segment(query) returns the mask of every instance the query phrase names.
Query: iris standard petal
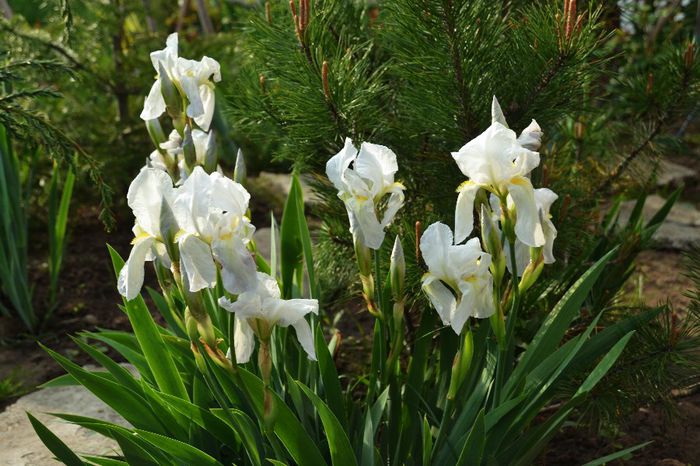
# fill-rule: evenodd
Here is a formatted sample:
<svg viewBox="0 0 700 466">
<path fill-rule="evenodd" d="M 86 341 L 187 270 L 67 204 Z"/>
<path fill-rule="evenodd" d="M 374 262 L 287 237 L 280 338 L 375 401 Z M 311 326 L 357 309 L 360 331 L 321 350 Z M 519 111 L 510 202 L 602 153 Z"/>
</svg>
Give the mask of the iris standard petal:
<svg viewBox="0 0 700 466">
<path fill-rule="evenodd" d="M 136 219 L 136 222 L 142 230 L 151 236 L 156 237 L 160 237 L 160 218 L 163 202 L 171 203 L 174 196 L 174 190 L 170 176 L 164 171 L 153 168 L 144 167 L 132 182 L 129 187 L 127 195 L 127 203 L 132 210 Z"/>
<path fill-rule="evenodd" d="M 355 159 L 357 155 L 357 150 L 354 146 L 352 141 L 349 137 L 345 139 L 344 147 L 334 156 L 329 159 L 326 164 L 326 175 L 337 190 L 342 191 L 346 191 L 346 186 L 343 180 L 343 173 L 348 169 L 350 165 Z"/>
<path fill-rule="evenodd" d="M 145 121 L 146 121 L 160 117 L 166 111 L 166 104 L 161 91 L 161 82 L 158 78 L 153 84 L 147 96 L 144 101 L 144 107 L 139 117 Z"/>
<path fill-rule="evenodd" d="M 355 163 L 354 170 L 363 178 L 372 182 L 371 191 L 375 196 L 381 192 L 387 186 L 393 184 L 394 180 L 394 176 L 398 169 L 397 159 L 396 154 L 387 147 L 381 145 L 363 142 Z"/>
<path fill-rule="evenodd" d="M 523 147 L 531 151 L 538 151 L 541 145 L 541 141 L 543 134 L 543 132 L 537 122 L 533 119 L 529 125 L 522 131 L 520 135 L 517 139 L 517 142 Z"/>
<path fill-rule="evenodd" d="M 393 220 L 398 211 L 403 206 L 405 197 L 404 194 L 404 186 L 399 183 L 393 183 L 387 192 L 389 197 L 386 203 L 386 207 L 383 214 L 381 224 L 382 228 L 386 228 Z"/>
<path fill-rule="evenodd" d="M 500 105 L 495 95 L 494 95 L 492 99 L 491 111 L 492 123 L 497 122 L 501 124 L 506 127 L 508 126 Z"/>
<path fill-rule="evenodd" d="M 196 124 L 205 131 L 209 131 L 210 125 L 213 118 L 215 106 L 215 92 L 209 83 L 204 84 L 200 84 L 198 92 L 202 107 L 202 113 L 194 117 Z"/>
<path fill-rule="evenodd" d="M 474 200 L 481 186 L 471 181 L 466 181 L 459 186 L 455 212 L 455 242 L 460 243 L 466 239 L 472 232 L 474 223 Z"/>
<path fill-rule="evenodd" d="M 420 243 L 421 256 L 428 267 L 432 275 L 445 278 L 448 274 L 448 257 L 449 251 L 453 243 L 453 235 L 451 230 L 447 225 L 437 222 L 430 225 L 421 236 Z"/>
<path fill-rule="evenodd" d="M 363 244 L 369 248 L 376 250 L 380 248 L 385 236 L 385 232 L 377 218 L 374 204 L 371 199 L 363 199 L 351 198 L 349 208 L 352 212 L 355 218 L 355 224 L 359 229 L 360 238 Z M 358 233 L 356 230 L 353 235 Z M 354 224 L 351 221 L 351 227 Z"/>
<path fill-rule="evenodd" d="M 222 282 L 224 287 L 229 293 L 238 294 L 255 289 L 256 283 L 256 266 L 252 254 L 247 249 L 242 239 L 232 233 L 222 238 L 215 238 L 212 242 L 212 251 L 216 260 L 222 265 L 221 272 Z"/>
<path fill-rule="evenodd" d="M 144 267 L 147 255 L 150 251 L 155 239 L 151 237 L 145 237 L 136 240 L 130 253 L 129 257 L 120 271 L 118 279 L 118 290 L 120 294 L 130 300 L 134 299 L 140 293 L 144 279 Z"/>
<path fill-rule="evenodd" d="M 527 245 L 533 247 L 539 247 L 545 244 L 544 234 L 539 219 L 538 211 L 535 201 L 534 190 L 529 179 L 522 177 L 514 177 L 508 185 L 509 193 L 512 199 L 516 209 L 516 217 L 515 232 L 518 239 Z"/>
</svg>

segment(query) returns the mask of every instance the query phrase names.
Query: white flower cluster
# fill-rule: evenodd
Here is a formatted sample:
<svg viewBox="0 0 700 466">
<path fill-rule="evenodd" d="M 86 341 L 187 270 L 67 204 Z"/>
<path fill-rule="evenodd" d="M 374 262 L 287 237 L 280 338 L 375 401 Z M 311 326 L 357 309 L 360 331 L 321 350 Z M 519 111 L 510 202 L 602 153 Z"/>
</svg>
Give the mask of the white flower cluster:
<svg viewBox="0 0 700 466">
<path fill-rule="evenodd" d="M 557 232 L 550 219 L 549 209 L 558 196 L 547 188 L 534 189 L 528 174 L 541 163 L 538 151 L 541 143 L 542 132 L 535 120 L 518 136 L 509 128 L 495 96 L 492 105 L 492 124 L 487 130 L 452 154 L 459 168 L 468 179 L 459 186 L 455 218 L 455 234 L 447 225 L 438 222 L 430 225 L 420 239 L 420 249 L 428 269 L 422 280 L 423 288 L 445 325 L 450 325 L 458 335 L 470 317 L 488 318 L 496 311 L 493 295 L 492 254 L 483 251 L 479 238 L 473 238 L 462 244 L 473 231 L 475 199 L 481 190 L 490 193 L 489 203 L 481 205 L 482 232 L 491 229 L 498 240 L 499 258 L 505 257 L 507 266 L 511 270 L 510 251 L 512 241 L 517 271 L 520 277 L 534 258 L 541 257 L 544 263 L 554 263 L 552 248 Z M 371 249 L 379 249 L 383 243 L 385 231 L 404 202 L 404 186 L 394 181 L 398 166 L 395 153 L 383 146 L 363 142 L 359 152 L 348 138 L 342 150 L 327 162 L 326 174 L 338 191 L 338 196 L 346 206 L 354 240 Z M 513 235 L 503 235 L 507 226 L 512 230 Z"/>
<path fill-rule="evenodd" d="M 151 54 L 154 66 L 159 74 L 146 100 L 142 118 L 150 120 L 159 118 L 167 109 L 161 83 L 164 72 L 183 94 L 186 105 L 186 118 L 192 118 L 202 130 L 194 129 L 189 135 L 193 143 L 198 164 L 186 171 L 183 167 L 183 135 L 175 128 L 167 141 L 160 144 L 161 151 L 153 152 L 149 166 L 144 167 L 130 185 L 127 200 L 135 218 L 133 248 L 118 278 L 118 291 L 129 301 L 140 293 L 144 280 L 144 269 L 146 261 L 157 261 L 158 265 L 172 270 L 173 276 L 185 293 L 193 293 L 215 288 L 220 280 L 226 292 L 239 297 L 235 302 L 221 296 L 218 301 L 222 307 L 236 314 L 236 336 L 235 349 L 238 362 L 247 362 L 254 348 L 254 335 L 261 339 L 269 339 L 272 326 L 294 326 L 301 344 L 311 358 L 315 359 L 311 329 L 303 316 L 318 312 L 318 301 L 301 299 L 282 300 L 276 279 L 257 271 L 255 260 L 249 248 L 255 229 L 247 215 L 250 195 L 242 185 L 217 171 L 208 174 L 201 165 L 213 142 L 212 134 L 207 132 L 214 109 L 214 89 L 211 80 L 220 81 L 219 64 L 206 57 L 198 62 L 177 57 L 177 34 L 168 38 L 166 49 Z M 173 180 L 169 168 L 174 160 L 180 168 L 180 179 Z"/>
</svg>

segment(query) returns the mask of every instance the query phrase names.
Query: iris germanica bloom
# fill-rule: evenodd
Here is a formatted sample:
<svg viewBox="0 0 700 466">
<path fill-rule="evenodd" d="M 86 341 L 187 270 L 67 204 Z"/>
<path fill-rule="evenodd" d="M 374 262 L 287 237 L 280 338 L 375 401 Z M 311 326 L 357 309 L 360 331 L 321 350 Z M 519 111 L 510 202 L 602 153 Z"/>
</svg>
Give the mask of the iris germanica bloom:
<svg viewBox="0 0 700 466">
<path fill-rule="evenodd" d="M 142 287 L 144 278 L 144 266 L 146 261 L 160 260 L 165 267 L 170 267 L 170 258 L 167 251 L 166 243 L 178 229 L 171 211 L 175 196 L 175 191 L 170 176 L 163 171 L 151 168 L 143 168 L 130 185 L 127 196 L 128 205 L 132 209 L 135 219 L 133 246 L 128 259 L 120 272 L 118 280 L 118 289 L 121 295 L 130 300 L 135 298 L 139 293 Z"/>
<path fill-rule="evenodd" d="M 460 334 L 469 317 L 488 318 L 495 312 L 492 293 L 493 289 L 493 280 L 489 270 L 492 256 L 482 251 L 479 239 L 473 238 L 461 245 L 454 245 L 452 230 L 446 225 L 441 223 L 434 223 L 427 228 L 420 240 L 420 248 L 422 256 L 429 270 L 422 278 L 422 287 L 445 325 L 450 325 L 456 333 Z"/>
<path fill-rule="evenodd" d="M 326 171 L 328 177 L 338 191 L 338 196 L 345 204 L 350 222 L 350 230 L 356 240 L 368 248 L 379 249 L 385 237 L 385 229 L 391 222 L 404 201 L 404 186 L 393 179 L 398 169 L 396 154 L 387 147 L 366 142 L 362 143 L 359 151 L 355 148 L 351 139 L 346 137 L 344 148 L 327 162 Z"/>
<path fill-rule="evenodd" d="M 305 317 L 309 313 L 318 314 L 318 301 L 314 299 L 296 299 L 284 300 L 280 298 L 281 294 L 277 281 L 267 274 L 258 271 L 257 276 L 257 287 L 253 290 L 244 292 L 233 302 L 224 297 L 219 298 L 219 304 L 228 311 L 235 313 L 235 353 L 237 362 L 242 363 L 248 362 L 255 346 L 255 334 L 261 341 L 269 341 L 274 325 L 285 327 L 292 326 L 295 330 L 298 341 L 311 360 L 316 360 L 311 328 Z"/>
<path fill-rule="evenodd" d="M 190 291 L 195 292 L 205 288 L 211 288 L 216 285 L 217 275 L 215 260 L 221 265 L 222 281 L 225 289 L 231 293 L 240 293 L 254 286 L 256 267 L 251 253 L 246 248 L 255 230 L 246 216 L 250 195 L 242 185 L 216 172 L 208 174 L 200 167 L 195 167 L 192 173 L 182 185 L 174 202 L 174 210 L 180 229 L 177 239 L 179 247 L 182 272 L 186 275 Z"/>
<path fill-rule="evenodd" d="M 539 165 L 540 159 L 538 152 L 541 131 L 534 120 L 519 138 L 507 127 L 497 102 L 494 97 L 492 123 L 489 128 L 452 155 L 461 171 L 470 179 L 460 185 L 456 208 L 455 227 L 456 242 L 461 242 L 468 237 L 473 228 L 473 213 L 475 197 L 480 189 L 485 189 L 500 198 L 510 195 L 516 209 L 515 233 L 518 239 L 528 246 L 535 247 L 543 246 L 545 241 L 542 224 L 540 225 L 533 187 L 527 175 Z"/>
<path fill-rule="evenodd" d="M 157 74 L 157 78 L 145 100 L 144 108 L 140 116 L 145 121 L 157 118 L 166 111 L 166 103 L 162 94 L 161 77 L 161 66 L 178 90 L 187 100 L 186 113 L 188 117 L 193 118 L 198 126 L 204 131 L 208 131 L 213 116 L 215 100 L 213 83 L 221 81 L 220 67 L 219 63 L 211 58 L 205 56 L 199 61 L 186 59 L 178 56 L 178 37 L 176 32 L 167 37 L 165 49 L 151 53 L 151 60 Z"/>
</svg>

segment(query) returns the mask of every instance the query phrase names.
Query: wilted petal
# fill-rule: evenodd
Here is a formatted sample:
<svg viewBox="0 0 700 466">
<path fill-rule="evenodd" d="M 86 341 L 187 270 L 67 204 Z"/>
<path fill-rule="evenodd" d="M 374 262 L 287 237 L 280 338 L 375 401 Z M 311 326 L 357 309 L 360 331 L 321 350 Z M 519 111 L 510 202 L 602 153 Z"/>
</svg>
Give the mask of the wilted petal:
<svg viewBox="0 0 700 466">
<path fill-rule="evenodd" d="M 216 266 L 213 261 L 211 249 L 207 244 L 197 237 L 192 235 L 186 235 L 179 240 L 179 248 L 182 267 L 187 279 L 189 286 L 189 291 L 195 292 L 205 288 L 213 288 L 216 284 Z"/>
<path fill-rule="evenodd" d="M 309 359 L 315 361 L 317 360 L 314 345 L 312 333 L 309 324 L 306 320 L 302 318 L 292 325 L 294 327 L 297 338 L 300 344 L 307 354 Z"/>
<path fill-rule="evenodd" d="M 458 196 L 456 204 L 455 217 L 455 242 L 460 243 L 466 239 L 472 232 L 474 223 L 474 200 L 481 186 L 470 181 L 462 183 L 458 189 Z"/>
<path fill-rule="evenodd" d="M 436 277 L 429 273 L 424 275 L 422 283 L 422 288 L 430 300 L 433 306 L 438 313 L 444 325 L 450 325 L 452 317 L 456 308 L 456 299 L 450 290 Z"/>
<path fill-rule="evenodd" d="M 130 253 L 129 257 L 120 271 L 118 279 L 118 290 L 120 294 L 130 300 L 134 299 L 140 293 L 144 279 L 144 267 L 147 255 L 150 251 L 155 239 L 151 237 L 145 237 L 136 240 Z"/>
<path fill-rule="evenodd" d="M 249 361 L 255 347 L 255 340 L 254 333 L 247 320 L 236 317 L 234 324 L 234 346 L 237 363 L 245 364 Z"/>
<path fill-rule="evenodd" d="M 516 217 L 515 232 L 518 239 L 527 245 L 533 247 L 539 247 L 545 245 L 545 240 L 535 201 L 534 190 L 530 181 L 524 177 L 514 177 L 508 185 L 510 195 L 516 208 Z"/>
<path fill-rule="evenodd" d="M 140 118 L 146 121 L 158 118 L 166 111 L 166 104 L 161 91 L 161 82 L 158 78 L 153 84 L 144 102 L 144 107 L 140 115 Z"/>
</svg>

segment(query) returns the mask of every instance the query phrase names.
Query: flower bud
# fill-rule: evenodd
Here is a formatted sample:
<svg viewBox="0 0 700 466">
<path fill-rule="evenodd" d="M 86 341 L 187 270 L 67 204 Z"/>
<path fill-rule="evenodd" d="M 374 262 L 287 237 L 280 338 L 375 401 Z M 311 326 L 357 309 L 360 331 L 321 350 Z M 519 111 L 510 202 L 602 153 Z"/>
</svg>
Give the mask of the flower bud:
<svg viewBox="0 0 700 466">
<path fill-rule="evenodd" d="M 247 170 L 243 153 L 240 147 L 237 152 L 234 171 L 233 180 L 243 185 L 247 176 Z"/>
<path fill-rule="evenodd" d="M 463 343 L 460 349 L 455 356 L 453 362 L 450 383 L 447 396 L 448 399 L 452 400 L 456 397 L 457 392 L 465 379 L 469 369 L 473 355 L 473 350 L 474 350 L 472 333 L 468 326 L 465 331 Z"/>
<path fill-rule="evenodd" d="M 162 233 L 162 239 L 171 260 L 178 261 L 179 251 L 175 244 L 175 236 L 179 230 L 179 228 L 173 212 L 168 202 L 162 201 L 161 206 L 159 220 L 161 235 Z"/>
<path fill-rule="evenodd" d="M 497 312 L 493 314 L 490 318 L 490 323 L 498 344 L 501 349 L 504 349 L 506 344 L 505 337 L 506 332 L 505 325 L 505 320 L 503 312 L 501 306 L 497 304 Z"/>
<path fill-rule="evenodd" d="M 397 236 L 392 250 L 390 262 L 390 282 L 393 298 L 396 303 L 404 299 L 406 266 L 403 248 L 399 236 Z"/>
<path fill-rule="evenodd" d="M 204 170 L 209 174 L 213 173 L 217 167 L 217 150 L 215 134 L 213 128 L 208 134 L 207 140 L 205 144 L 204 165 Z"/>
<path fill-rule="evenodd" d="M 525 269 L 519 283 L 518 287 L 520 292 L 523 292 L 530 288 L 538 279 L 544 267 L 544 256 L 542 247 L 530 248 L 530 252 L 531 258 L 530 262 Z"/>
<path fill-rule="evenodd" d="M 163 130 L 159 120 L 157 118 L 146 121 L 146 127 L 150 137 L 157 150 L 162 154 L 166 151 L 159 146 L 168 140 Z"/>
<path fill-rule="evenodd" d="M 161 84 L 161 92 L 165 102 L 168 114 L 173 118 L 179 118 L 183 110 L 182 105 L 182 100 L 177 88 L 171 79 L 163 66 L 162 62 L 159 62 L 159 76 Z"/>
<path fill-rule="evenodd" d="M 182 143 L 182 147 L 184 156 L 185 164 L 190 172 L 194 168 L 197 162 L 196 155 L 196 151 L 192 136 L 191 126 L 188 123 L 185 127 L 183 140 Z"/>
</svg>

